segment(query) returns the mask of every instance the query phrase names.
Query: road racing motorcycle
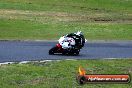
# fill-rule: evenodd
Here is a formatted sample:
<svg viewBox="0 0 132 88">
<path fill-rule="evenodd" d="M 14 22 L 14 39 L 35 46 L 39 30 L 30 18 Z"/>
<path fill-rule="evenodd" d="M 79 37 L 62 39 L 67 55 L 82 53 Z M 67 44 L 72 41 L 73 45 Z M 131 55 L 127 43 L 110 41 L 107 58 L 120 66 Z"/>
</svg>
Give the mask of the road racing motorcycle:
<svg viewBox="0 0 132 88">
<path fill-rule="evenodd" d="M 57 46 L 55 46 L 49 50 L 49 55 L 59 54 L 68 55 L 79 55 L 80 49 L 82 49 L 82 46 L 83 48 L 86 41 L 87 41 L 84 36 L 82 32 L 80 31 L 79 31 L 75 33 L 72 33 L 65 35 L 61 37 L 60 38 L 58 41 L 59 43 L 55 45 Z"/>
</svg>

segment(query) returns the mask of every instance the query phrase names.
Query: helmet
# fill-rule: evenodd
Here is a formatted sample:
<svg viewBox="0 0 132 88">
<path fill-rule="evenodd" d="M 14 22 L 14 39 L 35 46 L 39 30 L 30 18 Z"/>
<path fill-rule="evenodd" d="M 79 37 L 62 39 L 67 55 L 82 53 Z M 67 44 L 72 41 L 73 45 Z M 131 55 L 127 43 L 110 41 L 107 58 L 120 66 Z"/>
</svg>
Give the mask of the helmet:
<svg viewBox="0 0 132 88">
<path fill-rule="evenodd" d="M 80 31 L 79 31 L 75 33 L 77 34 L 76 35 L 80 36 L 80 35 L 84 34 Z"/>
</svg>

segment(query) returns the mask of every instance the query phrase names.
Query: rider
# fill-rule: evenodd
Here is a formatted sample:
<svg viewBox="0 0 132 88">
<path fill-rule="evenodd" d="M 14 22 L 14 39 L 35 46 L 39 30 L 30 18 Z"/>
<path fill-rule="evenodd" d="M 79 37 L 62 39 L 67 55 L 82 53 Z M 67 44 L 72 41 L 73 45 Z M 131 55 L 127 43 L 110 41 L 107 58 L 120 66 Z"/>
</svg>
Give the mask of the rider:
<svg viewBox="0 0 132 88">
<path fill-rule="evenodd" d="M 79 32 L 67 34 L 66 36 L 62 36 L 59 40 L 59 42 L 63 49 L 64 47 L 66 49 L 67 48 L 71 48 L 75 46 L 80 46 L 77 48 L 82 48 L 84 46 L 85 40 L 85 39 L 81 31 L 77 31 Z"/>
<path fill-rule="evenodd" d="M 76 45 L 75 43 L 75 46 L 79 46 L 79 48 L 82 48 L 83 47 L 86 40 L 85 39 L 82 32 L 81 31 L 77 31 L 79 32 L 67 34 L 66 36 L 68 37 L 72 37 L 75 41 Z"/>
<path fill-rule="evenodd" d="M 63 49 L 64 48 L 73 48 L 71 47 L 75 45 L 75 40 L 73 38 L 65 36 L 62 36 L 59 40 L 59 42 Z"/>
</svg>

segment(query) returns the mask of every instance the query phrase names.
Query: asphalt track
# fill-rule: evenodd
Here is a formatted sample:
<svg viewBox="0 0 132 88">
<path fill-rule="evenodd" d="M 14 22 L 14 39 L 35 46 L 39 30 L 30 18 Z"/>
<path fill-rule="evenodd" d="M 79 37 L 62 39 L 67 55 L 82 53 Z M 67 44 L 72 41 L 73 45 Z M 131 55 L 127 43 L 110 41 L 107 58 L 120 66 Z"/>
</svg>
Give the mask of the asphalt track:
<svg viewBox="0 0 132 88">
<path fill-rule="evenodd" d="M 132 41 L 118 41 L 106 42 L 102 41 L 96 42 L 90 42 L 88 41 L 85 45 L 85 46 L 81 51 L 79 56 L 73 56 L 55 55 L 48 55 L 48 53 L 49 49 L 53 47 L 58 42 L 42 41 L 0 41 L 0 62 L 10 62 L 25 61 L 48 60 L 68 59 L 101 59 L 119 58 L 132 58 Z"/>
</svg>

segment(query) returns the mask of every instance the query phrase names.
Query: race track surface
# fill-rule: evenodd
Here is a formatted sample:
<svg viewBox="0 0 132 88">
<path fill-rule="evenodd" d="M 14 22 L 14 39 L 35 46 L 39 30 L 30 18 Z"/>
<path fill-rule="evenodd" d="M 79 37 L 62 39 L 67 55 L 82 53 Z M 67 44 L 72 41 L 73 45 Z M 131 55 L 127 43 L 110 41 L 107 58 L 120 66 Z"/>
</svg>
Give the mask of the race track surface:
<svg viewBox="0 0 132 88">
<path fill-rule="evenodd" d="M 85 46 L 81 51 L 79 56 L 73 56 L 55 55 L 48 55 L 48 53 L 49 49 L 53 47 L 57 42 L 38 41 L 37 41 L 0 41 L 0 62 L 6 62 L 23 61 L 41 60 L 50 60 L 67 59 L 94 59 L 117 58 L 132 58 L 132 41 L 123 41 L 105 42 L 90 42 L 88 41 L 85 45 Z"/>
</svg>

